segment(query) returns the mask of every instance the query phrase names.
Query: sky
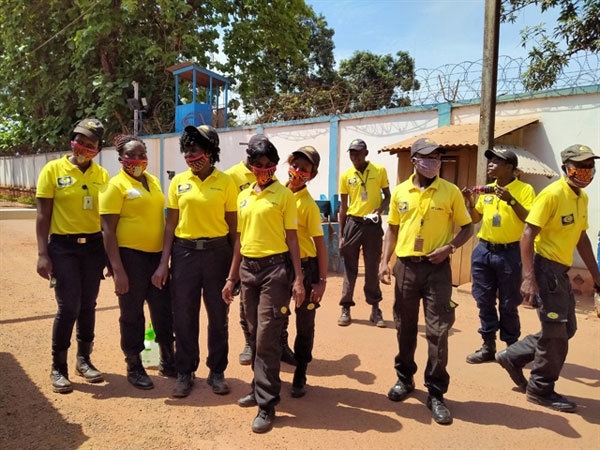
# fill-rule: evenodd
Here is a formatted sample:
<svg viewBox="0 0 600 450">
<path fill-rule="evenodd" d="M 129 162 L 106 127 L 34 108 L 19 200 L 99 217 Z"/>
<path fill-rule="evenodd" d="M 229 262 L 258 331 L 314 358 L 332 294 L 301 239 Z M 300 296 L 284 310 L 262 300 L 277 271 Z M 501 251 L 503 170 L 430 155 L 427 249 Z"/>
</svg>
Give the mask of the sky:
<svg viewBox="0 0 600 450">
<path fill-rule="evenodd" d="M 335 32 L 333 38 L 335 46 L 334 53 L 337 65 L 343 59 L 350 58 L 355 51 L 366 50 L 379 55 L 390 54 L 395 55 L 398 50 L 407 51 L 414 60 L 417 69 L 433 69 L 446 64 L 452 65 L 467 61 L 482 60 L 485 0 L 305 0 L 317 14 L 322 14 Z M 521 47 L 520 30 L 526 26 L 545 22 L 552 29 L 557 16 L 555 12 L 541 13 L 539 7 L 533 6 L 527 7 L 514 24 L 500 23 L 499 56 L 506 55 L 514 58 L 525 57 L 528 51 Z"/>
</svg>

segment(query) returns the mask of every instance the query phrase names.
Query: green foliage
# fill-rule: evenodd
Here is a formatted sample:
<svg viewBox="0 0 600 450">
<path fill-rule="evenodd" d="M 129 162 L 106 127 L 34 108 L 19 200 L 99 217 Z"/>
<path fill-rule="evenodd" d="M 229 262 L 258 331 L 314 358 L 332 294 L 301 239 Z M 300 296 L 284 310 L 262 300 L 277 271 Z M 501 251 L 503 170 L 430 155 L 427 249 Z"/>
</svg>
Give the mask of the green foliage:
<svg viewBox="0 0 600 450">
<path fill-rule="evenodd" d="M 505 0 L 502 5 L 503 9 L 501 18 L 503 21 L 514 22 L 521 10 L 531 5 L 539 7 L 542 13 L 554 8 L 559 8 L 559 16 L 555 28 L 547 29 L 545 24 L 528 27 L 521 31 L 522 43 L 523 48 L 530 47 L 528 55 L 529 67 L 523 74 L 523 82 L 526 89 L 534 91 L 552 87 L 556 81 L 558 76 L 569 63 L 570 58 L 577 53 L 588 51 L 594 53 L 600 52 L 600 2 L 596 0 Z"/>
</svg>

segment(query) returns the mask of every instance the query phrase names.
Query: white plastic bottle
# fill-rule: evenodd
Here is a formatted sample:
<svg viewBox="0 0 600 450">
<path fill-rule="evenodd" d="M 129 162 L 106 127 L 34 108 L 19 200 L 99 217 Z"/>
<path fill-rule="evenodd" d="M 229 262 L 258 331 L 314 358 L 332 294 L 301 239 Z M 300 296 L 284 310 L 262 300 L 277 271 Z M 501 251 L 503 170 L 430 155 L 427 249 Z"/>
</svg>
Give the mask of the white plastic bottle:
<svg viewBox="0 0 600 450">
<path fill-rule="evenodd" d="M 156 336 L 152 326 L 152 322 L 149 322 L 149 326 L 145 333 L 144 349 L 141 353 L 142 364 L 144 368 L 157 368 L 159 364 L 159 346 L 155 340 Z"/>
</svg>

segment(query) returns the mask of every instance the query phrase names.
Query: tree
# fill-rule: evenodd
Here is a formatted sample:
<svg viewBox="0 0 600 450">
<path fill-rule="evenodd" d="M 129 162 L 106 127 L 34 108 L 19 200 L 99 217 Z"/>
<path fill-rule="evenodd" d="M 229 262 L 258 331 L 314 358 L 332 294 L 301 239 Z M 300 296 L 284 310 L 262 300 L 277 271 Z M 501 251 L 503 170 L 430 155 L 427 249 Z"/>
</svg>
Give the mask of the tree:
<svg viewBox="0 0 600 450">
<path fill-rule="evenodd" d="M 350 112 L 374 110 L 410 105 L 410 99 L 402 93 L 419 89 L 419 82 L 415 79 L 414 66 L 414 61 L 407 52 L 398 51 L 395 58 L 390 54 L 382 56 L 373 54 L 367 51 L 354 52 L 351 58 L 341 61 L 339 72 L 340 78 L 346 82 L 345 87 L 348 91 L 348 108 Z"/>
<path fill-rule="evenodd" d="M 580 52 L 589 51 L 597 54 L 600 50 L 600 2 L 596 0 L 505 0 L 502 5 L 503 9 L 501 17 L 502 21 L 514 22 L 520 11 L 531 5 L 540 6 L 542 13 L 552 8 L 559 8 L 560 13 L 555 27 L 548 31 L 543 24 L 527 27 L 521 32 L 523 47 L 531 46 L 528 55 L 529 68 L 522 75 L 524 85 L 527 90 L 539 90 L 552 87 L 561 71 L 568 65 L 571 57 Z"/>
</svg>

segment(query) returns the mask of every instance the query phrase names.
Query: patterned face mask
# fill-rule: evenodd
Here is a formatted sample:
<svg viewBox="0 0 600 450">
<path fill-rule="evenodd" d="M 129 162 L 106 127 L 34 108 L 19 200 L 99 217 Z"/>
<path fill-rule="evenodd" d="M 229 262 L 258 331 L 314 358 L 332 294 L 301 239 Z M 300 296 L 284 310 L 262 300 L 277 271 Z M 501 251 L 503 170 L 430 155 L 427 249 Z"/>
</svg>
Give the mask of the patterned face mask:
<svg viewBox="0 0 600 450">
<path fill-rule="evenodd" d="M 78 164 L 84 164 L 92 160 L 98 153 L 98 151 L 85 146 L 75 141 L 71 141 L 71 148 L 73 152 L 74 157 Z"/>
<path fill-rule="evenodd" d="M 193 157 L 186 157 L 185 160 L 189 168 L 194 172 L 200 172 L 205 166 L 209 159 L 207 154 L 202 153 L 197 156 Z"/>
<path fill-rule="evenodd" d="M 595 168 L 579 168 L 569 167 L 568 169 L 567 176 L 574 186 L 581 188 L 587 187 L 592 181 L 594 177 L 595 173 Z"/>
<path fill-rule="evenodd" d="M 298 170 L 292 167 L 290 167 L 288 171 L 289 179 L 288 186 L 292 188 L 296 188 L 301 187 L 307 183 L 311 178 L 311 173 Z"/>
<path fill-rule="evenodd" d="M 134 159 L 122 158 L 121 163 L 123 168 L 126 173 L 135 178 L 140 177 L 146 169 L 148 165 L 148 159 Z"/>
<path fill-rule="evenodd" d="M 266 184 L 271 181 L 276 170 L 276 166 L 273 166 L 265 168 L 261 168 L 253 166 L 250 166 L 252 172 L 255 176 L 257 180 L 257 183 L 261 186 Z"/>
<path fill-rule="evenodd" d="M 414 163 L 416 170 L 427 179 L 431 179 L 438 175 L 439 171 L 441 167 L 441 160 L 437 159 L 427 158 L 415 158 Z"/>
</svg>

